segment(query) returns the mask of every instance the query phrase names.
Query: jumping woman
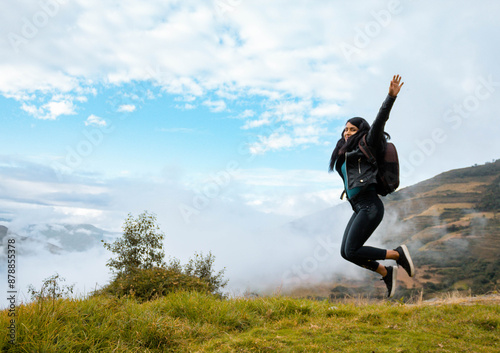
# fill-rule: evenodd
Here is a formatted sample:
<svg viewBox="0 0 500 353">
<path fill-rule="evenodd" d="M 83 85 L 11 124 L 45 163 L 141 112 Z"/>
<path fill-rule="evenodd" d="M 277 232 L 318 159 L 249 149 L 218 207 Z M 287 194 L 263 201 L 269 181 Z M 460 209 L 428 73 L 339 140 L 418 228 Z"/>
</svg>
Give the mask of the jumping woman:
<svg viewBox="0 0 500 353">
<path fill-rule="evenodd" d="M 399 75 L 395 75 L 390 83 L 389 93 L 381 107 L 371 127 L 365 119 L 359 117 L 355 117 L 348 120 L 342 134 L 331 156 L 329 170 L 336 170 L 344 181 L 345 192 L 354 212 L 345 229 L 341 246 L 341 254 L 343 258 L 355 264 L 380 274 L 387 287 L 389 298 L 393 296 L 396 288 L 397 266 L 384 266 L 376 260 L 392 259 L 407 272 L 410 277 L 414 276 L 415 270 L 407 246 L 401 245 L 393 250 L 382 249 L 364 245 L 382 220 L 384 213 L 384 206 L 376 191 L 376 180 L 377 166 L 369 162 L 358 146 L 361 140 L 366 134 L 366 144 L 374 149 L 379 156 L 385 151 L 388 135 L 384 130 L 385 124 L 389 117 L 390 111 L 403 84 Z"/>
</svg>

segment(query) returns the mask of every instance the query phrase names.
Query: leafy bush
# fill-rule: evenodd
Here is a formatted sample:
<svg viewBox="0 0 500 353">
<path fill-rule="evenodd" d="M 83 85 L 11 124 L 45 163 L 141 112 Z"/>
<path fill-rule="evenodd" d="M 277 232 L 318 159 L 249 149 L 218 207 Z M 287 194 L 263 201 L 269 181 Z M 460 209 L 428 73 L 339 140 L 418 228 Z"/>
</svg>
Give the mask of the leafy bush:
<svg viewBox="0 0 500 353">
<path fill-rule="evenodd" d="M 210 251 L 209 253 L 205 258 L 202 253 L 195 253 L 194 259 L 190 259 L 184 268 L 183 273 L 187 275 L 194 276 L 206 282 L 209 286 L 210 292 L 217 294 L 221 294 L 219 290 L 227 285 L 228 281 L 223 279 L 225 268 L 222 270 L 216 273 L 213 268 L 213 264 L 215 260 L 215 255 L 214 257 Z"/>
<path fill-rule="evenodd" d="M 148 269 L 137 269 L 131 272 L 119 274 L 107 285 L 94 293 L 95 295 L 104 294 L 109 294 L 113 296 L 119 297 L 129 296 L 136 299 L 141 302 L 148 301 L 156 298 L 165 296 L 169 293 L 181 290 L 188 291 L 210 292 L 210 285 L 205 281 L 196 277 L 182 273 L 178 270 L 164 267 L 156 267 Z"/>
<path fill-rule="evenodd" d="M 117 297 L 130 296 L 142 302 L 165 296 L 172 292 L 181 291 L 193 291 L 207 293 L 211 293 L 222 297 L 221 289 L 226 285 L 228 281 L 223 279 L 224 269 L 216 273 L 212 266 L 216 258 L 210 253 L 208 255 L 198 254 L 183 267 L 180 263 L 178 259 L 172 259 L 169 265 L 144 269 L 137 268 L 131 271 L 117 274 L 110 284 L 95 292 L 95 294 L 109 294 Z"/>
</svg>

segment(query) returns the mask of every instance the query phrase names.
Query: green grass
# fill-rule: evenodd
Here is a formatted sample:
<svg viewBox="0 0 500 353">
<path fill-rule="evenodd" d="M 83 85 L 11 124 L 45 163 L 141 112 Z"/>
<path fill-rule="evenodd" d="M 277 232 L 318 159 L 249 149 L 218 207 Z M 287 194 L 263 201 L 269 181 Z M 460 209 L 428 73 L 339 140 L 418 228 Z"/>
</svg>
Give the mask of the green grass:
<svg viewBox="0 0 500 353">
<path fill-rule="evenodd" d="M 249 299 L 239 298 L 223 300 L 212 295 L 195 292 L 177 292 L 153 301 L 140 303 L 132 299 L 97 296 L 79 300 L 63 299 L 25 304 L 17 307 L 17 342 L 10 344 L 6 333 L 0 339 L 1 352 L 358 352 L 500 352 L 500 309 L 498 304 L 474 304 L 408 305 L 394 302 L 352 303 L 317 301 L 278 296 Z M 6 310 L 0 316 L 2 328 L 8 327 L 10 318 Z"/>
</svg>

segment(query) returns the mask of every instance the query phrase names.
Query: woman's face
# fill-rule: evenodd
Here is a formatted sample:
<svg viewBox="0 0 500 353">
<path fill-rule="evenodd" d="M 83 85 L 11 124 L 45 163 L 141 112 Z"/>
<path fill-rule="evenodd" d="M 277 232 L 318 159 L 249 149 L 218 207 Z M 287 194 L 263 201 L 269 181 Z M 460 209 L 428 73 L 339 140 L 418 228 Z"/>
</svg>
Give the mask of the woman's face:
<svg viewBox="0 0 500 353">
<path fill-rule="evenodd" d="M 359 129 L 354 125 L 348 122 L 347 122 L 345 127 L 343 135 L 346 142 L 348 139 L 348 138 L 357 133 Z"/>
</svg>

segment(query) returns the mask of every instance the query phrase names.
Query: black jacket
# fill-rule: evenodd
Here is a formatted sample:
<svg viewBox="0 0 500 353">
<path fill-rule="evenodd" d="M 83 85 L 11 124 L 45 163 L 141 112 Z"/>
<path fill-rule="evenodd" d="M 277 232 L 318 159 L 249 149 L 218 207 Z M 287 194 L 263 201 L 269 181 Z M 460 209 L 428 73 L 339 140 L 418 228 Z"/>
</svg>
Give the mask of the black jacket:
<svg viewBox="0 0 500 353">
<path fill-rule="evenodd" d="M 361 187 L 376 183 L 377 165 L 369 162 L 367 158 L 359 148 L 358 146 L 351 151 L 345 153 L 345 155 L 336 160 L 335 168 L 343 180 L 344 178 L 341 169 L 342 164 L 346 161 L 346 171 L 348 182 L 348 190 L 352 189 L 356 187 Z M 389 115 L 396 98 L 389 95 L 387 95 L 377 115 L 366 136 L 367 145 L 373 148 L 377 148 L 381 145 L 381 141 L 384 137 L 383 134 L 386 121 L 389 119 Z"/>
</svg>

